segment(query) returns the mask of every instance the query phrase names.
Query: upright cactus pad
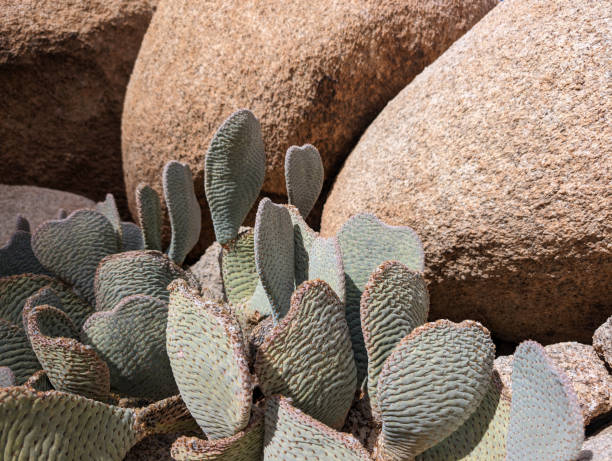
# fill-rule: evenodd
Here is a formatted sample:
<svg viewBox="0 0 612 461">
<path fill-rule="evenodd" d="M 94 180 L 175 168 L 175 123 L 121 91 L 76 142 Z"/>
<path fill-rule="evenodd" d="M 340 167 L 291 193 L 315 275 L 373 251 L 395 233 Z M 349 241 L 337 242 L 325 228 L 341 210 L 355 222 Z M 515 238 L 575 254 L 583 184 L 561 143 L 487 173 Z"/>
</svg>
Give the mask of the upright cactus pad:
<svg viewBox="0 0 612 461">
<path fill-rule="evenodd" d="M 27 273 L 34 274 L 48 274 L 48 272 L 40 263 L 34 254 L 31 245 L 31 235 L 28 231 L 17 230 L 11 237 L 5 246 L 0 247 L 0 277 L 3 277 Z"/>
<path fill-rule="evenodd" d="M 379 459 L 391 461 L 409 459 L 440 442 L 461 426 L 479 406 L 489 386 L 492 372 L 495 349 L 487 330 L 476 322 L 468 321 L 456 324 L 446 320 L 441 320 L 418 327 L 401 341 L 388 358 L 379 376 L 378 399 L 382 422 L 382 431 L 379 441 Z"/>
<path fill-rule="evenodd" d="M 367 389 L 373 411 L 377 413 L 377 393 L 378 377 L 385 361 L 397 344 L 414 329 L 426 322 L 429 310 L 429 297 L 424 279 L 420 273 L 412 271 L 402 264 L 396 261 L 387 261 L 380 265 L 372 274 L 364 289 L 361 301 L 360 313 L 364 339 L 368 357 L 368 376 Z"/>
<path fill-rule="evenodd" d="M 104 202 L 97 202 L 95 209 L 106 217 L 116 231 L 119 241 L 122 241 L 122 229 L 120 216 L 118 211 L 114 197 L 111 193 L 107 193 Z"/>
<path fill-rule="evenodd" d="M 540 461 L 550 460 L 569 461 L 576 459 L 584 439 L 582 414 L 573 389 L 563 374 L 558 370 L 547 356 L 542 346 L 532 341 L 525 341 L 519 345 L 514 355 L 512 378 L 512 402 L 510 414 L 509 432 L 507 442 L 507 461 L 517 461 L 521 460 Z"/>
<path fill-rule="evenodd" d="M 306 460 L 329 461 L 370 461 L 371 459 L 368 453 L 355 438 L 347 434 L 335 431 L 291 405 L 290 400 L 283 397 L 275 397 L 268 400 L 265 419 L 264 460 L 268 461 L 302 461 Z"/>
<path fill-rule="evenodd" d="M 266 338 L 258 351 L 255 363 L 255 372 L 265 395 L 281 394 L 292 399 L 294 405 L 325 424 L 335 428 L 341 427 L 352 402 L 356 386 L 356 374 L 349 334 L 344 315 L 344 306 L 325 282 L 318 280 L 305 282 L 297 289 L 292 298 L 291 310 Z"/>
<path fill-rule="evenodd" d="M 170 287 L 171 291 L 166 339 L 167 343 L 167 350 L 175 379 L 184 400 L 191 413 L 209 439 L 216 439 L 230 437 L 246 427 L 250 416 L 252 393 L 252 383 L 240 328 L 237 321 L 212 303 L 206 303 L 189 290 L 185 282 L 179 280 L 172 283 Z"/>
<path fill-rule="evenodd" d="M 123 252 L 137 250 L 142 250 L 145 248 L 144 237 L 142 232 L 140 228 L 135 224 L 131 222 L 121 222 L 122 236 L 122 242 L 121 251 Z"/>
<path fill-rule="evenodd" d="M 201 229 L 201 210 L 195 193 L 191 171 L 187 165 L 174 161 L 166 163 L 163 173 L 163 187 L 172 233 L 171 241 L 167 252 L 169 257 L 177 264 L 181 265 L 187 255 L 199 240 Z"/>
<path fill-rule="evenodd" d="M 144 249 L 151 250 L 162 251 L 162 215 L 160 199 L 156 191 L 146 184 L 139 184 L 136 190 L 136 199 L 138 220 L 144 239 Z"/>
<path fill-rule="evenodd" d="M 6 320 L 0 318 L 0 368 L 4 367 L 10 369 L 14 379 L 17 384 L 22 384 L 35 372 L 41 368 L 37 358 L 30 346 L 29 341 L 24 330 L 18 326 Z"/>
<path fill-rule="evenodd" d="M 273 203 L 265 197 L 259 204 L 256 219 L 254 234 L 254 244 L 256 267 L 264 289 L 272 306 L 275 319 L 281 319 L 289 310 L 291 297 L 294 289 L 294 233 L 290 215 L 285 207 Z"/>
<path fill-rule="evenodd" d="M 286 153 L 285 162 L 285 178 L 289 203 L 297 207 L 303 217 L 307 217 L 315 204 L 322 189 L 324 177 L 324 170 L 320 155 L 317 149 L 309 143 L 300 147 L 296 146 L 291 146 Z"/>
<path fill-rule="evenodd" d="M 318 237 L 313 242 L 308 255 L 308 280 L 321 279 L 328 283 L 344 305 L 346 293 L 344 269 L 339 244 L 335 237 L 326 238 Z"/>
<path fill-rule="evenodd" d="M 239 229 L 256 199 L 263 183 L 265 172 L 265 155 L 260 125 L 253 113 L 247 110 L 239 110 L 231 115 L 221 126 L 214 135 L 205 158 L 205 193 L 210 210 L 217 241 L 223 245 L 236 237 Z"/>
<path fill-rule="evenodd" d="M 411 228 L 403 226 L 388 226 L 370 214 L 358 214 L 349 219 L 342 227 L 337 235 L 340 245 L 346 278 L 347 300 L 346 298 L 347 320 L 351 333 L 358 372 L 358 381 L 361 382 L 367 373 L 367 356 L 363 339 L 360 321 L 360 301 L 363 290 L 372 272 L 383 262 L 389 260 L 397 260 L 411 269 L 418 272 L 422 272 L 424 268 L 424 255 L 421 242 L 416 234 Z"/>
<path fill-rule="evenodd" d="M 249 229 L 240 233 L 235 239 L 231 241 L 223 248 L 222 267 L 223 283 L 228 301 L 233 304 L 245 303 L 250 299 L 254 292 L 259 280 L 255 263 L 254 250 L 254 237 L 253 230 Z"/>
<path fill-rule="evenodd" d="M 284 206 L 289 212 L 293 227 L 294 237 L 294 254 L 295 276 L 295 281 L 296 287 L 308 279 L 309 259 L 309 255 L 313 242 L 318 237 L 317 233 L 310 228 L 302 216 L 297 208 L 291 205 Z"/>
<path fill-rule="evenodd" d="M 37 228 L 32 237 L 32 246 L 36 256 L 43 266 L 51 271 L 64 281 L 72 285 L 92 306 L 95 302 L 94 287 L 94 277 L 98 263 L 106 256 L 120 251 L 120 241 L 114 228 L 107 218 L 98 212 L 91 210 L 78 210 L 62 220 L 56 220 L 46 221 Z"/>
</svg>

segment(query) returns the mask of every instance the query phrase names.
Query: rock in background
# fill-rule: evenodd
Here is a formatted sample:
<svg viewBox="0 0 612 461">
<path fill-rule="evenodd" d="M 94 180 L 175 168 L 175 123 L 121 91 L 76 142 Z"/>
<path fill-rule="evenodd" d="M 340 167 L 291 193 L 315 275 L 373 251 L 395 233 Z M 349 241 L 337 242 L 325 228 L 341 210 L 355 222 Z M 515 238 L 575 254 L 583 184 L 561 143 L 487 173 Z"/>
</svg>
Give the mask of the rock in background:
<svg viewBox="0 0 612 461">
<path fill-rule="evenodd" d="M 125 90 L 141 41 L 153 12 L 152 0 L 3 0 L 0 4 L 0 180 L 7 184 L 31 184 L 80 193 L 98 201 L 111 191 L 125 210 L 125 192 L 122 177 L 120 145 L 120 120 Z"/>
<path fill-rule="evenodd" d="M 268 160 L 264 191 L 278 196 L 284 194 L 283 164 L 285 151 L 292 144 L 314 143 L 322 154 L 327 176 L 333 175 L 361 133 L 390 99 L 495 5 L 497 0 L 448 0 L 435 2 L 386 0 L 314 1 L 169 0 L 161 2 L 144 39 L 127 92 L 122 125 L 122 140 L 125 180 L 131 208 L 134 213 L 133 191 L 143 180 L 159 191 L 162 167 L 170 158 L 189 163 L 194 175 L 198 195 L 204 209 L 203 158 L 213 133 L 234 110 L 247 107 L 261 119 Z M 201 252 L 213 240 L 210 217 L 204 214 Z"/>
<path fill-rule="evenodd" d="M 546 343 L 571 339 L 590 343 L 593 331 L 612 313 L 610 282 L 612 275 L 612 161 L 612 125 L 606 117 L 612 110 L 610 79 L 611 46 L 609 30 L 610 4 L 604 0 L 512 0 L 501 3 L 401 92 L 373 122 L 347 160 L 326 203 L 322 220 L 322 234 L 331 235 L 353 214 L 369 210 L 390 224 L 410 224 L 424 241 L 431 302 L 431 318 L 470 319 L 479 320 L 503 340 L 514 341 L 530 338 Z"/>
</svg>

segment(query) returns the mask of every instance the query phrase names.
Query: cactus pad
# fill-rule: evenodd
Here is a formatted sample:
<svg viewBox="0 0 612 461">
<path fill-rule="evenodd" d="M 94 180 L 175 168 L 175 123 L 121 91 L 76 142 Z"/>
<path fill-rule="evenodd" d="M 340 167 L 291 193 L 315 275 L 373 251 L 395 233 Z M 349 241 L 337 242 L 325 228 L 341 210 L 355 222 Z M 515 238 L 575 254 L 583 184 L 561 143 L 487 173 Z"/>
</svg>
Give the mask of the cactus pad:
<svg viewBox="0 0 612 461">
<path fill-rule="evenodd" d="M 289 203 L 297 207 L 303 217 L 307 217 L 315 204 L 322 189 L 324 177 L 324 170 L 320 155 L 317 149 L 309 143 L 300 147 L 296 146 L 291 146 L 288 150 L 285 157 L 285 178 Z"/>
<path fill-rule="evenodd" d="M 223 245 L 236 237 L 239 229 L 257 197 L 263 183 L 265 172 L 265 155 L 260 124 L 256 117 L 249 110 L 239 110 L 231 115 L 221 126 L 212 138 L 205 160 L 205 193 L 210 210 L 217 242 Z"/>
<path fill-rule="evenodd" d="M 0 367 L 6 367 L 11 370 L 17 384 L 22 384 L 35 372 L 41 369 L 41 366 L 31 347 L 24 330 L 18 326 L 4 319 L 0 318 Z"/>
<path fill-rule="evenodd" d="M 99 265 L 95 278 L 96 300 L 96 310 L 101 311 L 113 309 L 124 297 L 141 294 L 156 298 L 167 303 L 169 298 L 168 285 L 172 280 L 179 278 L 187 281 L 196 288 L 197 282 L 192 274 L 179 267 L 164 254 L 156 251 L 142 250 L 115 254 L 103 259 Z"/>
<path fill-rule="evenodd" d="M 543 347 L 534 341 L 525 341 L 515 350 L 512 375 L 512 400 L 507 447 L 507 461 L 516 461 L 520 460 L 541 461 L 549 460 L 570 461 L 576 458 L 582 446 L 584 435 L 582 414 L 573 389 L 563 374 L 558 371 L 546 354 Z"/>
<path fill-rule="evenodd" d="M 398 344 L 386 361 L 379 376 L 378 391 L 378 402 L 383 425 L 378 447 L 385 460 L 399 460 L 408 459 L 439 443 L 462 425 L 477 408 L 489 387 L 492 371 L 495 349 L 487 330 L 476 322 L 468 321 L 456 324 L 446 320 L 440 320 L 417 328 Z"/>
<path fill-rule="evenodd" d="M 335 237 L 327 238 L 318 237 L 314 241 L 310 249 L 308 259 L 308 280 L 320 279 L 325 280 L 344 304 L 345 301 L 345 280 L 343 264 L 339 245 Z"/>
<path fill-rule="evenodd" d="M 121 394 L 142 398 L 161 399 L 178 393 L 166 351 L 165 336 L 168 309 L 166 304 L 158 299 L 143 295 L 134 295 L 122 299 L 111 311 L 97 312 L 90 317 L 83 326 L 83 336 L 85 344 L 92 345 L 96 351 L 109 367 L 112 388 Z"/>
<path fill-rule="evenodd" d="M 355 438 L 350 435 L 335 431 L 291 405 L 290 400 L 283 397 L 275 397 L 268 400 L 265 418 L 264 459 L 272 461 L 302 461 L 306 460 L 329 461 L 367 461 L 371 460 L 368 453 Z"/>
<path fill-rule="evenodd" d="M 259 204 L 256 219 L 254 234 L 255 261 L 260 280 L 273 308 L 273 314 L 276 319 L 282 318 L 289 310 L 291 298 L 294 288 L 294 234 L 290 214 L 285 207 L 275 204 L 265 197 Z"/>
<path fill-rule="evenodd" d="M 256 411 L 245 429 L 230 437 L 221 439 L 211 440 L 205 440 L 195 437 L 181 437 L 174 442 L 171 449 L 172 458 L 179 461 L 262 461 L 263 453 L 264 420 L 262 411 Z"/>
<path fill-rule="evenodd" d="M 31 236 L 29 232 L 17 230 L 11 237 L 8 243 L 4 246 L 0 248 L 0 277 L 22 274 L 26 273 L 35 274 L 50 274 L 40 263 L 34 254 L 31 245 Z"/>
<path fill-rule="evenodd" d="M 12 371 L 10 367 L 4 366 L 0 366 L 0 388 L 5 387 L 16 386 L 16 378 Z"/>
<path fill-rule="evenodd" d="M 371 214 L 358 214 L 349 219 L 342 227 L 337 235 L 342 254 L 346 279 L 346 298 L 347 320 L 351 333 L 359 383 L 365 378 L 367 373 L 367 354 L 365 348 L 360 321 L 360 298 L 371 273 L 383 262 L 389 260 L 397 260 L 409 268 L 418 272 L 422 272 L 424 268 L 424 255 L 422 245 L 419 238 L 411 228 L 404 226 L 391 226 L 387 225 Z"/>
<path fill-rule="evenodd" d="M 143 235 L 145 248 L 148 250 L 162 251 L 162 215 L 160 199 L 156 191 L 149 186 L 141 183 L 136 190 L 136 200 L 138 220 Z"/>
<path fill-rule="evenodd" d="M 85 346 L 78 341 L 78 332 L 68 317 L 60 310 L 48 305 L 41 305 L 36 307 L 26 306 L 23 311 L 24 322 L 27 326 L 27 334 L 33 349 L 54 388 L 58 390 L 79 394 L 97 400 L 104 400 L 108 397 L 110 386 L 110 380 L 108 367 L 99 357 L 91 347 Z"/>
<path fill-rule="evenodd" d="M 181 394 L 191 413 L 209 439 L 217 439 L 231 436 L 245 428 L 249 420 L 252 396 L 252 385 L 240 327 L 235 320 L 212 303 L 206 303 L 189 290 L 185 282 L 178 279 L 170 285 L 170 299 L 166 340 L 167 350 L 175 379 Z"/>
<path fill-rule="evenodd" d="M 135 224 L 131 222 L 121 222 L 122 236 L 122 246 L 121 250 L 124 251 L 143 250 L 145 247 L 143 234 L 140 228 Z"/>
<path fill-rule="evenodd" d="M 104 215 L 107 219 L 112 225 L 116 232 L 119 240 L 122 241 L 122 229 L 120 217 L 116 204 L 114 197 L 111 193 L 107 193 L 104 202 L 98 202 L 95 207 L 95 210 Z"/>
<path fill-rule="evenodd" d="M 115 230 L 107 218 L 98 212 L 91 210 L 77 210 L 63 220 L 54 220 L 46 221 L 37 228 L 32 237 L 32 246 L 36 256 L 43 266 L 51 271 L 64 281 L 74 286 L 75 290 L 93 305 L 94 301 L 94 277 L 98 263 L 106 256 L 120 251 L 120 243 Z"/>
<path fill-rule="evenodd" d="M 235 304 L 247 302 L 252 296 L 259 279 L 256 268 L 254 250 L 254 239 L 253 230 L 249 229 L 239 234 L 235 239 L 230 241 L 223 247 L 222 260 L 222 268 L 223 282 L 227 298 L 230 303 Z"/>
<path fill-rule="evenodd" d="M 341 428 L 352 402 L 357 383 L 349 332 L 346 323 L 343 304 L 326 283 L 320 280 L 306 281 L 297 289 L 292 298 L 290 311 L 266 338 L 259 348 L 254 366 L 261 388 L 265 395 L 281 394 L 292 399 L 295 406 L 331 427 Z"/>
<path fill-rule="evenodd" d="M 304 220 L 298 209 L 291 205 L 284 205 L 290 215 L 294 233 L 294 254 L 295 276 L 295 285 L 297 286 L 308 279 L 309 255 L 313 242 L 318 236 L 316 232 L 312 230 Z"/>
<path fill-rule="evenodd" d="M 409 269 L 404 265 L 396 261 L 387 261 L 382 264 L 372 273 L 361 298 L 360 314 L 365 344 L 368 355 L 368 380 L 367 387 L 372 409 L 376 415 L 378 377 L 385 361 L 397 344 L 415 328 L 426 322 L 429 309 L 429 297 L 426 285 L 422 275 Z"/>
<path fill-rule="evenodd" d="M 18 214 L 16 219 L 16 223 L 15 230 L 17 231 L 21 231 L 31 233 L 31 229 L 29 221 L 23 216 L 19 214 Z"/>
<path fill-rule="evenodd" d="M 176 264 L 181 265 L 187 255 L 199 240 L 201 229 L 201 210 L 195 193 L 191 171 L 187 165 L 176 161 L 170 161 L 165 166 L 163 173 L 163 187 L 172 233 L 171 241 L 167 251 L 168 255 Z"/>
</svg>

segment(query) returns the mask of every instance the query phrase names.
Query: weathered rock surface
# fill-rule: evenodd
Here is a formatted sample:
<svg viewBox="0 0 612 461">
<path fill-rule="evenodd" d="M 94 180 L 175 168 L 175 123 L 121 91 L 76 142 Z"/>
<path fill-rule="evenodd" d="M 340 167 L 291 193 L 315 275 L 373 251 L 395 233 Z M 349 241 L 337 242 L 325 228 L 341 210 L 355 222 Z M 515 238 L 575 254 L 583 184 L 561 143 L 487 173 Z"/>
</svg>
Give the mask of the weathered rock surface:
<svg viewBox="0 0 612 461">
<path fill-rule="evenodd" d="M 15 231 L 16 219 L 19 214 L 28 219 L 32 231 L 44 221 L 56 218 L 59 208 L 63 209 L 68 213 L 78 209 L 87 208 L 92 208 L 96 205 L 92 200 L 72 193 L 32 186 L 13 186 L 0 184 L 0 247 L 4 245 Z"/>
<path fill-rule="evenodd" d="M 575 391 L 583 414 L 585 427 L 595 418 L 612 411 L 612 377 L 608 372 L 604 364 L 597 355 L 591 346 L 573 342 L 566 342 L 546 346 L 545 351 L 557 367 L 567 376 Z M 513 356 L 501 356 L 495 359 L 494 368 L 498 373 L 504 385 L 511 396 L 511 376 L 513 360 Z"/>
<path fill-rule="evenodd" d="M 206 251 L 196 263 L 189 268 L 200 283 L 202 292 L 205 298 L 215 300 L 224 300 L 225 298 L 221 267 L 221 263 L 222 247 L 218 242 L 214 242 Z"/>
<path fill-rule="evenodd" d="M 585 440 L 579 456 L 576 461 L 612 461 L 612 426 L 608 426 Z"/>
<path fill-rule="evenodd" d="M 425 245 L 432 318 L 476 319 L 501 339 L 515 341 L 530 338 L 545 343 L 572 340 L 590 343 L 593 331 L 612 313 L 610 282 L 612 275 L 612 142 L 612 125 L 606 115 L 612 113 L 612 94 L 609 86 L 611 51 L 606 1 L 579 0 L 514 0 L 502 2 L 394 98 L 371 125 L 348 158 L 325 205 L 322 221 L 322 234 L 334 234 L 350 215 L 368 210 L 390 224 L 406 224 L 415 228 Z"/>
<path fill-rule="evenodd" d="M 612 315 L 596 330 L 593 336 L 593 347 L 600 356 L 612 368 Z"/>
<path fill-rule="evenodd" d="M 237 0 L 169 0 L 161 3 L 147 32 L 128 87 L 122 123 L 122 141 L 125 179 L 131 208 L 134 213 L 133 191 L 141 181 L 160 189 L 161 172 L 165 161 L 176 158 L 188 163 L 194 173 L 198 196 L 204 205 L 203 176 L 203 158 L 213 133 L 234 110 L 247 107 L 261 120 L 268 159 L 265 193 L 278 195 L 285 194 L 283 161 L 285 152 L 290 145 L 314 144 L 321 151 L 328 179 L 335 172 L 362 131 L 392 97 L 496 4 L 496 0 L 449 0 L 438 2 L 383 0 L 353 0 L 331 3 L 325 0 L 290 2 L 275 0 L 248 2 Z M 204 215 L 202 245 L 213 241 L 209 217 Z"/>
<path fill-rule="evenodd" d="M 101 199 L 111 191 L 125 209 L 125 191 L 121 173 L 120 120 L 125 90 L 142 38 L 152 15 L 154 2 L 147 0 L 93 0 L 71 1 L 41 0 L 0 0 L 0 7 L 0 117 L 0 179 L 5 184 L 32 184 L 74 192 Z"/>
</svg>

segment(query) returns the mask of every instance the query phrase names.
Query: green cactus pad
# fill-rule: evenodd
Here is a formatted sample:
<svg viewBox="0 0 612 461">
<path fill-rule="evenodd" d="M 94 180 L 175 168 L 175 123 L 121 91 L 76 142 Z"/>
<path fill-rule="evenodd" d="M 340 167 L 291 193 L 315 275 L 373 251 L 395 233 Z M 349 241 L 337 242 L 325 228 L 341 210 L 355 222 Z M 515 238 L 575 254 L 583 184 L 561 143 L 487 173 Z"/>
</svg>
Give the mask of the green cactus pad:
<svg viewBox="0 0 612 461">
<path fill-rule="evenodd" d="M 112 193 L 107 193 L 104 202 L 98 202 L 95 207 L 95 210 L 104 215 L 107 219 L 112 225 L 116 232 L 120 242 L 122 239 L 122 229 L 120 217 L 114 197 Z"/>
<path fill-rule="evenodd" d="M 261 461 L 263 457 L 264 420 L 262 411 L 256 411 L 245 429 L 230 437 L 216 440 L 205 440 L 195 437 L 181 437 L 174 442 L 171 449 L 172 458 L 178 461 Z"/>
<path fill-rule="evenodd" d="M 74 289 L 93 305 L 94 301 L 94 277 L 98 263 L 106 256 L 120 251 L 120 241 L 111 223 L 101 213 L 91 210 L 78 210 L 62 220 L 55 220 L 47 221 L 38 227 L 32 237 L 32 245 L 34 253 L 43 266 L 55 274 L 64 281 L 74 286 Z"/>
<path fill-rule="evenodd" d="M 460 460 L 467 461 L 504 461 L 506 457 L 506 444 L 510 415 L 510 400 L 501 394 L 501 385 L 497 379 L 493 379 L 481 403 L 468 420 L 449 436 L 441 442 L 417 456 L 415 461 L 456 461 Z"/>
<path fill-rule="evenodd" d="M 310 249 L 308 259 L 309 259 L 308 276 L 308 280 L 320 279 L 326 281 L 343 303 L 345 302 L 345 280 L 343 264 L 339 245 L 335 237 L 327 238 L 318 237 L 314 241 Z"/>
<path fill-rule="evenodd" d="M 337 235 L 342 253 L 346 280 L 346 297 L 347 321 L 350 328 L 358 374 L 358 381 L 361 382 L 367 376 L 367 354 L 365 348 L 360 321 L 360 299 L 364 288 L 372 272 L 383 262 L 389 260 L 396 260 L 415 271 L 420 272 L 424 271 L 424 255 L 422 245 L 417 235 L 411 228 L 404 226 L 391 226 L 387 225 L 371 214 L 358 214 L 349 219 L 342 227 Z"/>
<path fill-rule="evenodd" d="M 47 373 L 43 370 L 38 370 L 31 376 L 27 380 L 23 385 L 24 387 L 28 387 L 33 390 L 38 391 L 44 392 L 50 390 L 54 390 L 52 385 L 48 378 Z"/>
<path fill-rule="evenodd" d="M 41 305 L 36 307 L 26 306 L 23 311 L 24 322 L 27 326 L 27 334 L 33 349 L 54 388 L 58 390 L 77 394 L 97 400 L 107 400 L 110 388 L 109 369 L 92 348 L 84 345 L 78 341 L 78 332 L 68 317 L 60 310 L 48 305 Z"/>
<path fill-rule="evenodd" d="M 136 190 L 136 201 L 138 220 L 144 239 L 144 248 L 148 250 L 162 251 L 162 215 L 160 199 L 156 191 L 149 186 L 141 183 Z"/>
<path fill-rule="evenodd" d="M 169 298 L 168 285 L 172 280 L 179 278 L 187 281 L 195 287 L 199 286 L 193 275 L 178 266 L 162 253 L 150 250 L 142 250 L 115 254 L 105 258 L 99 264 L 95 279 L 96 301 L 96 311 L 103 311 L 112 309 L 125 297 L 133 295 L 144 295 L 156 298 L 167 303 Z"/>
<path fill-rule="evenodd" d="M 134 410 L 115 407 L 79 396 L 56 391 L 38 392 L 25 387 L 0 388 L 0 442 L 3 460 L 41 459 L 50 460 L 75 460 L 80 459 L 118 461 L 122 460 L 133 445 L 144 436 L 134 429 Z"/>
<path fill-rule="evenodd" d="M 22 310 L 28 298 L 36 293 L 42 288 L 49 287 L 58 295 L 61 301 L 61 308 L 71 319 L 79 329 L 87 317 L 94 312 L 93 308 L 77 296 L 68 286 L 56 279 L 44 275 L 22 274 L 22 275 L 0 278 L 0 317 L 4 318 L 12 323 L 21 325 L 22 321 Z"/>
<path fill-rule="evenodd" d="M 142 398 L 161 399 L 178 393 L 166 351 L 166 341 L 165 337 L 168 309 L 166 303 L 155 298 L 143 295 L 135 295 L 124 298 L 110 311 L 98 312 L 92 315 L 83 326 L 83 342 L 92 346 L 109 367 L 111 387 L 121 394 Z"/>
<path fill-rule="evenodd" d="M 18 214 L 16 218 L 15 232 L 16 231 L 21 231 L 29 233 L 31 233 L 31 229 L 29 221 L 23 216 L 19 214 Z"/>
<path fill-rule="evenodd" d="M 536 461 L 554 460 L 563 461 L 574 460 L 580 451 L 584 437 L 582 414 L 573 389 L 562 372 L 558 370 L 547 356 L 543 347 L 534 341 L 525 341 L 515 350 L 512 374 L 512 402 L 510 414 L 509 432 L 507 442 L 507 461 L 527 460 Z"/>
<path fill-rule="evenodd" d="M 325 424 L 334 428 L 340 428 L 343 424 L 353 399 L 357 384 L 349 332 L 344 315 L 344 306 L 326 282 L 319 280 L 305 282 L 296 290 L 292 298 L 290 311 L 266 338 L 258 350 L 254 367 L 261 388 L 265 395 L 281 394 L 292 399 L 294 405 Z"/>
<path fill-rule="evenodd" d="M 172 233 L 170 245 L 167 251 L 168 255 L 176 264 L 181 265 L 187 255 L 198 242 L 201 230 L 201 210 L 195 193 L 191 171 L 187 165 L 176 161 L 170 161 L 165 166 L 163 173 L 163 187 Z"/>
<path fill-rule="evenodd" d="M 212 138 L 205 160 L 205 193 L 210 210 L 217 242 L 223 245 L 236 237 L 239 229 L 258 196 L 265 176 L 265 155 L 260 123 L 251 111 L 239 110 L 231 115 L 221 126 Z"/>
<path fill-rule="evenodd" d="M 284 205 L 290 215 L 294 233 L 294 254 L 295 276 L 295 284 L 296 286 L 309 279 L 308 275 L 309 261 L 309 255 L 312 245 L 318 234 L 309 227 L 297 208 L 291 205 Z"/>
<path fill-rule="evenodd" d="M 297 207 L 303 217 L 306 218 L 312 209 L 316 202 L 322 189 L 324 177 L 324 173 L 323 164 L 318 150 L 309 143 L 300 147 L 296 146 L 291 146 L 288 150 L 285 157 L 285 178 L 289 203 Z"/>
<path fill-rule="evenodd" d="M 230 437 L 246 427 L 249 420 L 252 396 L 252 385 L 241 331 L 237 321 L 212 303 L 206 303 L 192 292 L 184 281 L 178 280 L 170 285 L 170 299 L 166 339 L 167 343 L 167 350 L 175 379 L 181 394 L 191 413 L 209 439 L 216 439 Z"/>
<path fill-rule="evenodd" d="M 250 300 L 244 306 L 244 314 L 247 316 L 252 316 L 258 313 L 261 317 L 271 316 L 273 313 L 273 308 L 260 280 L 258 280 L 253 294 Z"/>
<path fill-rule="evenodd" d="M 246 302 L 252 297 L 259 280 L 256 268 L 254 250 L 254 238 L 253 229 L 249 229 L 239 234 L 235 239 L 230 241 L 223 247 L 222 254 L 222 274 L 225 291 L 228 301 L 233 304 L 237 304 Z"/>
<path fill-rule="evenodd" d="M 175 395 L 153 403 L 135 410 L 134 428 L 141 434 L 148 435 L 178 432 L 195 431 L 199 428 L 196 422 L 191 415 L 181 396 Z"/>
<path fill-rule="evenodd" d="M 373 414 L 377 415 L 377 393 L 378 377 L 385 361 L 397 344 L 415 328 L 426 323 L 429 310 L 429 297 L 425 281 L 422 275 L 409 269 L 401 263 L 396 261 L 387 261 L 380 265 L 372 274 L 364 289 L 361 299 L 360 316 L 364 339 L 368 357 L 368 378 L 367 387 Z"/>
<path fill-rule="evenodd" d="M 34 254 L 31 245 L 31 236 L 29 232 L 18 230 L 11 237 L 8 243 L 4 246 L 0 248 L 0 277 L 3 277 L 27 273 L 34 274 L 50 274 L 40 263 Z"/>
<path fill-rule="evenodd" d="M 143 234 L 140 228 L 135 224 L 131 222 L 121 222 L 122 234 L 122 251 L 143 250 L 145 247 Z"/>
<path fill-rule="evenodd" d="M 35 372 L 41 369 L 41 366 L 31 347 L 25 331 L 18 326 L 4 319 L 0 318 L 0 367 L 7 367 L 11 369 L 17 384 L 22 384 Z"/>
<path fill-rule="evenodd" d="M 398 344 L 386 361 L 380 374 L 377 394 L 382 423 L 382 431 L 379 440 L 379 450 L 389 461 L 409 459 L 440 442 L 461 426 L 479 406 L 489 386 L 492 373 L 495 348 L 488 331 L 477 322 L 467 321 L 456 324 L 446 320 L 439 320 L 416 328 Z"/>
<path fill-rule="evenodd" d="M 368 453 L 354 437 L 345 433 L 337 432 L 296 408 L 292 406 L 289 399 L 279 396 L 268 399 L 265 418 L 264 457 L 265 461 L 304 461 L 308 460 L 327 461 L 370 461 L 371 459 Z"/>
<path fill-rule="evenodd" d="M 10 367 L 4 366 L 0 366 L 0 388 L 5 387 L 16 386 L 16 378 Z"/>
<path fill-rule="evenodd" d="M 259 202 L 254 232 L 254 244 L 256 267 L 264 289 L 270 301 L 275 319 L 281 319 L 289 309 L 294 286 L 294 233 L 290 215 L 286 208 L 275 204 L 269 198 L 265 198 Z"/>
</svg>

